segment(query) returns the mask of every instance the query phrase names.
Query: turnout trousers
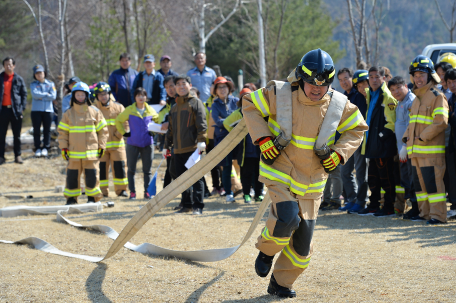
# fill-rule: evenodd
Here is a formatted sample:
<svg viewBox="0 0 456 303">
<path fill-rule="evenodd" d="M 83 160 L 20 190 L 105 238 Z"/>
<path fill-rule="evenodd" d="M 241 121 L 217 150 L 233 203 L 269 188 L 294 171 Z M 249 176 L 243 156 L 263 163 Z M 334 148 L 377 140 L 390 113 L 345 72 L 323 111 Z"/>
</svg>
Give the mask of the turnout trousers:
<svg viewBox="0 0 456 303">
<path fill-rule="evenodd" d="M 99 186 L 98 171 L 99 164 L 99 160 L 73 159 L 68 160 L 66 186 L 64 191 L 64 195 L 67 199 L 73 197 L 77 200 L 81 194 L 80 179 L 81 174 L 84 173 L 85 179 L 85 195 L 93 197 L 96 202 L 102 198 L 102 193 Z"/>
<path fill-rule="evenodd" d="M 419 216 L 424 218 L 427 220 L 432 219 L 436 219 L 442 222 L 447 222 L 446 192 L 443 179 L 445 171 L 445 157 L 423 158 L 411 158 L 412 162 L 413 182 L 420 212 Z"/>
<path fill-rule="evenodd" d="M 100 188 L 104 196 L 108 196 L 109 192 L 109 170 L 111 166 L 113 179 L 114 187 L 116 195 L 120 195 L 121 192 L 127 189 L 128 182 L 126 164 L 126 153 L 125 148 L 119 148 L 121 149 L 107 150 L 105 151 L 103 156 L 100 160 L 100 165 L 99 163 L 100 171 L 99 175 L 100 183 Z"/>
<path fill-rule="evenodd" d="M 274 181 L 268 180 L 267 185 L 272 202 L 271 203 L 269 215 L 264 228 L 256 243 L 256 247 L 266 255 L 272 256 L 280 252 L 279 256 L 275 263 L 273 271 L 274 276 L 278 284 L 284 287 L 291 288 L 294 282 L 299 276 L 309 265 L 313 250 L 312 245 L 312 237 L 321 201 L 321 197 L 308 199 L 298 196 L 291 192 L 287 185 Z"/>
</svg>

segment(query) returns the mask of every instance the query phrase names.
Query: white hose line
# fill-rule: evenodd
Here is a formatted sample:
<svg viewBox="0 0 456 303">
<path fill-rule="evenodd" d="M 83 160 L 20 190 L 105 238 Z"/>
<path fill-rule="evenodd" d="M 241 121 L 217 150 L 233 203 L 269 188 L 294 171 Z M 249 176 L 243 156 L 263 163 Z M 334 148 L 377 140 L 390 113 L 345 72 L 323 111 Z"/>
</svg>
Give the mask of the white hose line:
<svg viewBox="0 0 456 303">
<path fill-rule="evenodd" d="M 34 237 L 30 237 L 17 241 L 10 241 L 0 240 L 0 243 L 13 244 L 27 244 L 32 246 L 36 249 L 50 253 L 84 260 L 92 262 L 99 262 L 113 256 L 123 247 L 145 254 L 170 256 L 202 262 L 213 262 L 222 260 L 227 258 L 236 252 L 250 237 L 261 220 L 270 202 L 269 194 L 266 195 L 255 216 L 248 231 L 239 245 L 229 248 L 216 249 L 193 251 L 179 251 L 163 248 L 152 244 L 146 243 L 137 246 L 128 242 L 142 227 L 145 223 L 163 207 L 178 195 L 188 188 L 201 178 L 228 155 L 245 136 L 248 132 L 244 120 L 241 120 L 239 124 L 235 127 L 223 141 L 219 144 L 204 158 L 192 167 L 160 192 L 145 205 L 136 214 L 127 224 L 119 235 L 116 231 L 109 227 L 104 225 L 93 225 L 85 226 L 72 221 L 64 217 L 65 211 L 57 211 L 57 220 L 61 222 L 65 222 L 73 226 L 88 229 L 95 230 L 104 233 L 110 238 L 115 240 L 104 257 L 95 257 L 91 256 L 74 254 L 62 251 L 56 248 L 44 240 Z"/>
</svg>

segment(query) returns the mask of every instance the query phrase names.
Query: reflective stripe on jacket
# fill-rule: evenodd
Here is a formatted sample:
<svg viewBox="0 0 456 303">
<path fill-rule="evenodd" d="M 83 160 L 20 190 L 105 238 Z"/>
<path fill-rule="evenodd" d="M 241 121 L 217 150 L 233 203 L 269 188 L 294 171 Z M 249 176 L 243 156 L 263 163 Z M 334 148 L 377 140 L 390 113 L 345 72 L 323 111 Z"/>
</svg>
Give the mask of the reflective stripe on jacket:
<svg viewBox="0 0 456 303">
<path fill-rule="evenodd" d="M 330 101 L 330 97 L 327 93 L 320 101 L 311 101 L 299 86 L 297 82 L 292 82 L 292 106 L 293 110 L 291 114 L 293 122 L 291 142 L 271 166 L 261 163 L 260 170 L 260 181 L 265 183 L 265 179 L 277 181 L 288 185 L 293 193 L 311 198 L 321 197 L 328 177 L 313 150 L 314 145 Z M 280 127 L 276 121 L 277 110 L 275 86 L 268 86 L 243 97 L 243 112 L 252 140 L 256 143 L 260 138 L 269 136 L 274 137 L 280 133 Z M 368 128 L 361 114 L 356 106 L 347 101 L 337 130 L 342 134 L 340 138 L 334 145 L 334 135 L 329 140 L 330 148 L 341 155 L 343 164 L 354 153 L 361 143 L 363 134 Z"/>
<path fill-rule="evenodd" d="M 59 135 L 58 140 L 60 149 L 68 148 L 70 159 L 77 159 L 98 160 L 98 148 L 105 149 L 108 136 L 107 124 L 100 110 L 93 106 L 75 104 L 65 112 L 58 127 Z"/>
<path fill-rule="evenodd" d="M 403 137 L 408 139 L 407 144 L 407 150 L 409 158 L 418 157 L 444 157 L 445 153 L 445 130 L 448 124 L 448 113 L 449 109 L 447 100 L 443 93 L 436 88 L 432 82 L 421 88 L 412 90 L 416 96 L 411 108 L 409 125 Z"/>
<path fill-rule="evenodd" d="M 107 141 L 106 146 L 106 150 L 124 149 L 125 147 L 123 136 L 117 129 L 115 124 L 115 120 L 119 114 L 123 112 L 126 109 L 119 102 L 115 102 L 112 98 L 107 106 L 103 106 L 101 102 L 97 101 L 95 105 L 102 113 L 106 121 L 109 135 Z"/>
</svg>

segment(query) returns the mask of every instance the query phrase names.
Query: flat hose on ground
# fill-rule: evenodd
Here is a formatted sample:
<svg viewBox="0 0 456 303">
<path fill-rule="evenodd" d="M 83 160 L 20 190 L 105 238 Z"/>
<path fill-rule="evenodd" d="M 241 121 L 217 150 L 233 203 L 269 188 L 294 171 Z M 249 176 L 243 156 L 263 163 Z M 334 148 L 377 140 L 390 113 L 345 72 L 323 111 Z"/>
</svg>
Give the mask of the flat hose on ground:
<svg viewBox="0 0 456 303">
<path fill-rule="evenodd" d="M 128 241 L 142 228 L 146 222 L 173 199 L 200 179 L 227 156 L 248 133 L 245 121 L 241 120 L 237 126 L 231 131 L 225 139 L 221 142 L 204 158 L 188 170 L 160 192 L 138 211 L 135 215 L 127 224 L 119 234 L 110 227 L 103 225 L 95 225 L 85 226 L 69 220 L 63 216 L 66 212 L 62 211 L 57 211 L 57 220 L 61 222 L 65 222 L 73 226 L 83 228 L 99 231 L 106 234 L 110 238 L 115 240 L 104 257 L 97 257 L 73 254 L 59 250 L 44 240 L 34 237 L 30 237 L 17 241 L 10 241 L 0 240 L 1 243 L 14 244 L 27 244 L 32 246 L 37 249 L 50 253 L 86 260 L 92 262 L 99 262 L 107 259 L 113 256 L 123 247 L 146 254 L 173 256 L 200 262 L 210 262 L 219 261 L 227 258 L 236 252 L 250 237 L 263 216 L 270 202 L 269 194 L 266 195 L 257 212 L 248 231 L 239 245 L 229 248 L 216 249 L 193 251 L 177 251 L 163 248 L 147 243 L 136 246 Z"/>
</svg>

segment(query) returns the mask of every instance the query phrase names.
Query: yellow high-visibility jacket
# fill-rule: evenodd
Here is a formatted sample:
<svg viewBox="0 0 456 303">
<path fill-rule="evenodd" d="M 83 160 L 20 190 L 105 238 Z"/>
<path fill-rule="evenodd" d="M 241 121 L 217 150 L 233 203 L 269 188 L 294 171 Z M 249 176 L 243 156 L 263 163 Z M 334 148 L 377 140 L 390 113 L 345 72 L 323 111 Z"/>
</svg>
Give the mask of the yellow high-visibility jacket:
<svg viewBox="0 0 456 303">
<path fill-rule="evenodd" d="M 416 97 L 410 110 L 410 120 L 409 125 L 402 138 L 407 138 L 407 150 L 409 158 L 418 157 L 445 157 L 445 130 L 448 124 L 448 113 L 449 109 L 447 100 L 443 93 L 436 88 L 432 82 L 421 88 L 412 90 Z"/>
<path fill-rule="evenodd" d="M 106 121 L 109 135 L 107 141 L 106 146 L 106 150 L 125 149 L 125 145 L 124 141 L 123 136 L 117 129 L 115 124 L 115 120 L 119 114 L 123 112 L 125 109 L 123 105 L 117 102 L 111 100 L 107 106 L 103 106 L 101 102 L 97 101 L 95 105 L 102 113 Z M 129 122 L 124 122 L 127 124 Z"/>
<path fill-rule="evenodd" d="M 292 83 L 292 124 L 292 138 L 290 144 L 281 153 L 271 166 L 260 162 L 260 181 L 267 184 L 267 179 L 277 181 L 289 186 L 291 193 L 311 199 L 316 199 L 322 196 L 328 176 L 325 172 L 320 160 L 313 151 L 314 145 L 330 101 L 330 97 L 327 93 L 320 101 L 313 102 L 309 99 L 296 81 Z M 274 137 L 280 133 L 280 127 L 276 121 L 276 116 L 281 107 L 276 101 L 275 87 L 270 85 L 243 97 L 243 114 L 253 142 L 257 145 L 260 138 L 269 136 Z M 335 133 L 328 141 L 328 146 L 342 157 L 341 163 L 345 163 L 361 144 L 363 133 L 368 129 L 367 125 L 357 107 L 348 101 L 345 107 L 337 130 L 341 135 L 338 141 L 334 144 Z"/>
<path fill-rule="evenodd" d="M 99 110 L 94 106 L 73 104 L 64 114 L 62 119 L 58 127 L 59 135 L 58 140 L 60 149 L 68 148 L 70 160 L 75 159 L 98 160 L 98 148 L 105 149 L 108 136 L 107 124 L 100 110 Z"/>
</svg>

